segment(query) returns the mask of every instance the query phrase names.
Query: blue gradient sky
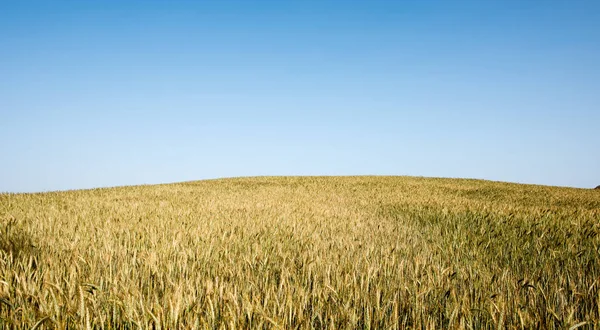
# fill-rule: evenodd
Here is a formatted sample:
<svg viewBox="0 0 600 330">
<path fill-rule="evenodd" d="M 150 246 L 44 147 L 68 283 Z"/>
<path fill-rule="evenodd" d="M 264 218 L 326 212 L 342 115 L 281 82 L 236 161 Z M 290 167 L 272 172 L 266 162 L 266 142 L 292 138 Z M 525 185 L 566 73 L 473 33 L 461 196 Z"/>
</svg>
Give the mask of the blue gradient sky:
<svg viewBox="0 0 600 330">
<path fill-rule="evenodd" d="M 0 1 L 0 191 L 23 192 L 180 181 L 222 177 L 265 175 L 352 175 L 359 174 L 461 177 L 592 188 L 600 183 L 600 1 L 94 1 Z"/>
</svg>

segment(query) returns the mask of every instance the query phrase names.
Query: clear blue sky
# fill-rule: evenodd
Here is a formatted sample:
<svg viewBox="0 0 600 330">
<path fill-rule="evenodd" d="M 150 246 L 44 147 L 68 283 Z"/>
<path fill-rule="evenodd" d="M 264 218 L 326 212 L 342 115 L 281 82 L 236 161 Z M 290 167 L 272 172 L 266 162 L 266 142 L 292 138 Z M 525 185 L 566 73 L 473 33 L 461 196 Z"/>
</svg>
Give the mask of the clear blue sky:
<svg viewBox="0 0 600 330">
<path fill-rule="evenodd" d="M 0 191 L 24 192 L 183 181 L 209 178 L 263 175 L 406 175 L 473 178 L 592 188 L 600 183 L 600 1 L 347 1 L 72 1 L 0 1 Z"/>
</svg>

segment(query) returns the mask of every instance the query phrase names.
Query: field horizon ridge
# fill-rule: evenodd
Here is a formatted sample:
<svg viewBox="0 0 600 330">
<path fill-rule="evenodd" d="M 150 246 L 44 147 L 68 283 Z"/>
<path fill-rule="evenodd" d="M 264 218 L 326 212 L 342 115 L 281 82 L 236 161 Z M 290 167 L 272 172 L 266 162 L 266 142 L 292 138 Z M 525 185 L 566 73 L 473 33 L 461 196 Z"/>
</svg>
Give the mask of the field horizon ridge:
<svg viewBox="0 0 600 330">
<path fill-rule="evenodd" d="M 35 193 L 0 193 L 0 328 L 209 329 L 301 329 L 510 328 L 600 328 L 600 194 L 592 189 L 547 186 L 472 179 L 354 175 L 350 176 L 257 176 Z"/>
</svg>

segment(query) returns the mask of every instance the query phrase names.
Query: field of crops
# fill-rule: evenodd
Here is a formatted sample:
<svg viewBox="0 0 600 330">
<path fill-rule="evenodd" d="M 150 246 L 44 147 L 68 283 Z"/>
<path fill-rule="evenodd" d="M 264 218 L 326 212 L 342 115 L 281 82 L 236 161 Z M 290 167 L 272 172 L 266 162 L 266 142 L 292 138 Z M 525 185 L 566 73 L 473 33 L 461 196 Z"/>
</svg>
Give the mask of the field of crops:
<svg viewBox="0 0 600 330">
<path fill-rule="evenodd" d="M 600 191 L 514 184 L 472 180 L 398 177 L 267 177 L 218 180 L 37 194 L 0 194 L 0 329 L 104 328 L 217 329 L 261 328 L 288 329 L 509 328 L 600 328 Z"/>
</svg>

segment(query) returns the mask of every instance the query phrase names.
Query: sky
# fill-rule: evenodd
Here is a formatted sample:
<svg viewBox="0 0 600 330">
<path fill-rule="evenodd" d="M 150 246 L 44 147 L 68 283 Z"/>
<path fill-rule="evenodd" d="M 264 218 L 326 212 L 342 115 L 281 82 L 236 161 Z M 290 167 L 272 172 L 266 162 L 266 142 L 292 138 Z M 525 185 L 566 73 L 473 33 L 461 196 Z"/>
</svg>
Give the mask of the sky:
<svg viewBox="0 0 600 330">
<path fill-rule="evenodd" d="M 600 183 L 600 1 L 517 1 L 513 0 L 483 1 L 416 0 L 398 1 L 157 1 L 0 1 L 0 192 L 31 192 L 174 182 L 227 177 L 274 175 L 398 175 L 475 178 L 501 181 L 590 188 Z"/>
</svg>

